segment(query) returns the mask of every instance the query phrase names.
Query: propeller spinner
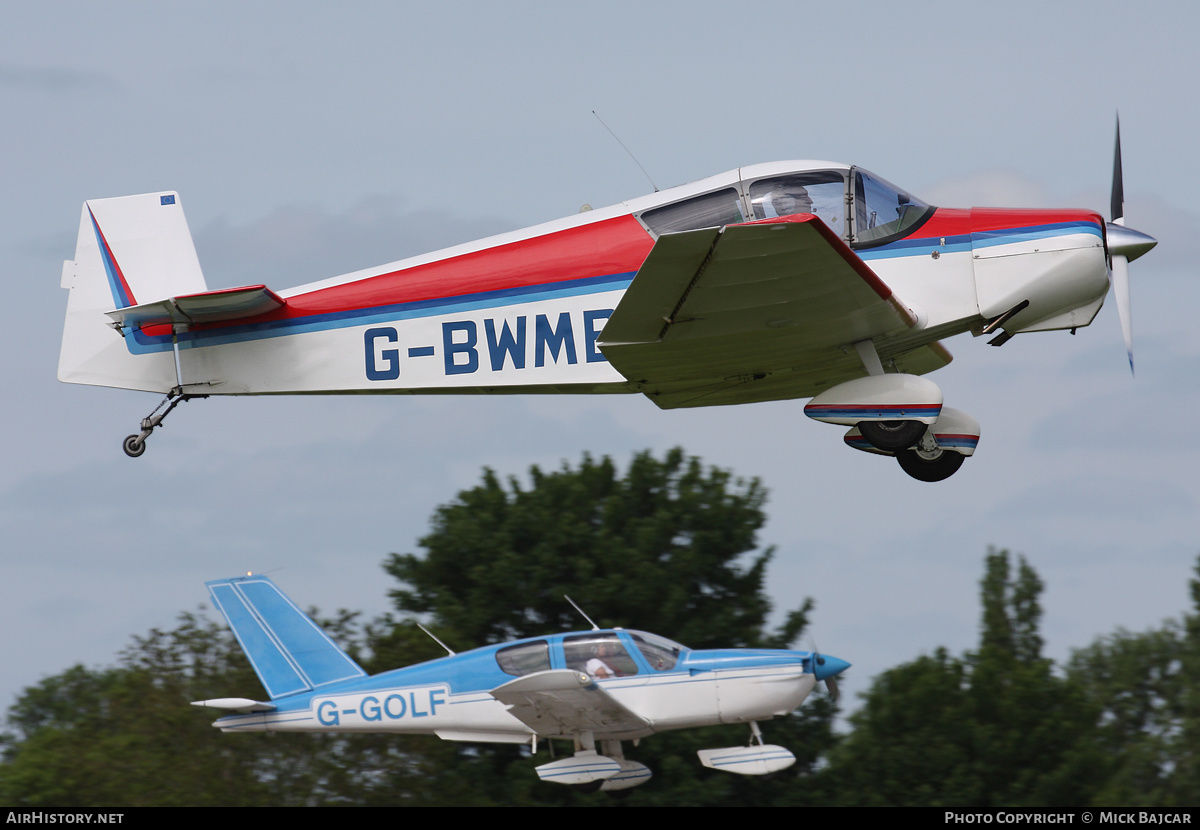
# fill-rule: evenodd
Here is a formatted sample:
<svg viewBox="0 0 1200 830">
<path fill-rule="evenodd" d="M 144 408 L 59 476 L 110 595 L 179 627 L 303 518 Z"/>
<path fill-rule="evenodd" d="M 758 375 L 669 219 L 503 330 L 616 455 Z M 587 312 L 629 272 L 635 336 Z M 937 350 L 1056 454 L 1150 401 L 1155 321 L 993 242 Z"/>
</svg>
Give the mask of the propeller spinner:
<svg viewBox="0 0 1200 830">
<path fill-rule="evenodd" d="M 818 681 L 823 681 L 834 703 L 838 702 L 840 695 L 836 676 L 849 667 L 849 663 L 836 657 L 822 654 L 814 649 L 812 653 L 813 674 Z"/>
</svg>

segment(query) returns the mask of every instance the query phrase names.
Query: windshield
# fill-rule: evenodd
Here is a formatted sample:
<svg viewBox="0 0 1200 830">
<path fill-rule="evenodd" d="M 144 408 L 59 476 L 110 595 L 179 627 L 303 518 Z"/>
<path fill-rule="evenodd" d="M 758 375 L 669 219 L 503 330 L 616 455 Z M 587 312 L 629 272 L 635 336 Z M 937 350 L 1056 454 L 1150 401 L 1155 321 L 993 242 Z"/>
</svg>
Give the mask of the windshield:
<svg viewBox="0 0 1200 830">
<path fill-rule="evenodd" d="M 932 214 L 934 209 L 925 203 L 873 174 L 860 169 L 855 171 L 855 231 L 853 240 L 857 248 L 882 244 L 908 234 Z"/>
<path fill-rule="evenodd" d="M 649 665 L 656 671 L 666 671 L 674 668 L 680 654 L 685 649 L 681 645 L 666 638 L 644 632 L 632 631 L 630 634 L 636 646 Z"/>
</svg>

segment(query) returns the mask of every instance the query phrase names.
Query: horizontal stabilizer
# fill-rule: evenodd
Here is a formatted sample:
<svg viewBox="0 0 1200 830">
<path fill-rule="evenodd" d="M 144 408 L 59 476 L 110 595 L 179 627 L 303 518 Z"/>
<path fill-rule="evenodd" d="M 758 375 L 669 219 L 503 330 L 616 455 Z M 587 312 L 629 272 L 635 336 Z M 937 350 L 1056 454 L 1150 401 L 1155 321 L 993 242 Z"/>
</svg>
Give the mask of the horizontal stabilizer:
<svg viewBox="0 0 1200 830">
<path fill-rule="evenodd" d="M 226 618 L 271 699 L 316 689 L 340 681 L 366 676 L 365 672 L 265 576 L 249 576 L 208 582 L 207 586 L 216 606 Z"/>
<path fill-rule="evenodd" d="M 461 742 L 494 743 L 528 744 L 530 739 L 528 735 L 510 732 L 494 732 L 467 730 L 448 730 L 436 730 L 435 733 L 441 740 Z"/>
<path fill-rule="evenodd" d="M 125 326 L 138 327 L 166 324 L 182 324 L 186 325 L 225 322 L 259 316 L 283 307 L 287 301 L 263 285 L 257 285 L 191 294 L 119 309 L 106 313 L 110 319 Z"/>
<path fill-rule="evenodd" d="M 273 704 L 260 702 L 244 698 L 221 698 L 201 701 L 194 701 L 191 705 L 246 713 L 272 711 L 278 708 Z"/>
<path fill-rule="evenodd" d="M 703 765 L 710 768 L 746 775 L 764 775 L 791 767 L 795 762 L 795 756 L 787 749 L 774 745 L 753 745 L 749 746 L 704 750 L 699 750 L 698 755 Z"/>
</svg>

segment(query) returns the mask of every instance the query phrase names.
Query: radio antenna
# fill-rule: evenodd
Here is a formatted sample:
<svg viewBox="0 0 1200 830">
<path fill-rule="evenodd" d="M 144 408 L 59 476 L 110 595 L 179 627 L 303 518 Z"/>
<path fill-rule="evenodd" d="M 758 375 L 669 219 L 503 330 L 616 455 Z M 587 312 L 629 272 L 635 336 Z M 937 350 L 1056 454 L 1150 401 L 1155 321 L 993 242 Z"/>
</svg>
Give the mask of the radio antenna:
<svg viewBox="0 0 1200 830">
<path fill-rule="evenodd" d="M 563 596 L 584 618 L 592 626 L 592 630 L 597 631 L 601 629 L 596 624 L 568 595 L 564 594 Z"/>
<path fill-rule="evenodd" d="M 447 651 L 449 656 L 455 656 L 456 652 L 451 649 L 423 625 L 415 620 L 413 620 L 415 625 L 444 649 Z"/>
<path fill-rule="evenodd" d="M 659 192 L 659 189 L 646 170 L 631 152 L 601 118 L 595 110 L 591 110 L 593 114 L 597 119 L 613 137 L 641 170 L 653 187 L 654 192 Z"/>
</svg>

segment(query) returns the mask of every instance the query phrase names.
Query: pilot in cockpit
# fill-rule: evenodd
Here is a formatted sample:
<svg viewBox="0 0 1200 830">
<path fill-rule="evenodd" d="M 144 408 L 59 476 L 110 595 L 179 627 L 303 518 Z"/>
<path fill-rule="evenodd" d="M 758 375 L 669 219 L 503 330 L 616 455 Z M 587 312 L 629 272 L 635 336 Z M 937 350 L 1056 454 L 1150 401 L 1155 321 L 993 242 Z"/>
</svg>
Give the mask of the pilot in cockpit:
<svg viewBox="0 0 1200 830">
<path fill-rule="evenodd" d="M 772 192 L 770 199 L 776 218 L 800 213 L 813 213 L 813 201 L 805 187 L 797 185 L 792 185 L 784 189 L 776 190 Z"/>
<path fill-rule="evenodd" d="M 595 655 L 588 659 L 585 668 L 586 673 L 594 678 L 601 679 L 609 678 L 618 676 L 618 672 L 612 665 L 613 659 L 616 655 L 616 646 L 612 641 L 602 640 L 597 643 Z"/>
</svg>

